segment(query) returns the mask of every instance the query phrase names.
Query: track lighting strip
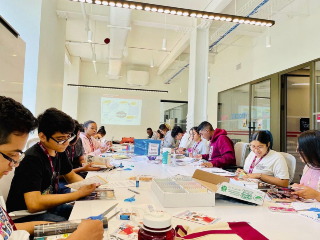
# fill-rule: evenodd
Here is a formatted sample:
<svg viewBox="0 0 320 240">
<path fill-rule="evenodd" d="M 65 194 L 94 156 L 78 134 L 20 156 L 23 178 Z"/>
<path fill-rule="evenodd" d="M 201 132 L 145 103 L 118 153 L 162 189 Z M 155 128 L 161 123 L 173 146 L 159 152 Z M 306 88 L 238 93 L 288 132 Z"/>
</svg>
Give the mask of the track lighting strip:
<svg viewBox="0 0 320 240">
<path fill-rule="evenodd" d="M 131 9 L 142 10 L 146 11 L 162 13 L 176 15 L 181 16 L 198 18 L 205 19 L 230 22 L 242 24 L 271 27 L 275 24 L 275 21 L 271 20 L 262 19 L 246 17 L 226 14 L 217 13 L 201 11 L 172 7 L 163 6 L 159 5 L 129 1 L 125 1 L 121 0 L 120 1 L 108 0 L 69 0 L 76 2 L 84 2 L 93 4 L 124 8 Z"/>
<path fill-rule="evenodd" d="M 67 84 L 67 86 L 75 87 L 92 88 L 108 89 L 113 90 L 119 90 L 136 91 L 148 92 L 159 93 L 168 93 L 168 91 L 158 90 L 139 89 L 133 88 L 123 88 L 113 87 L 97 86 L 87 85 L 71 84 Z"/>
</svg>

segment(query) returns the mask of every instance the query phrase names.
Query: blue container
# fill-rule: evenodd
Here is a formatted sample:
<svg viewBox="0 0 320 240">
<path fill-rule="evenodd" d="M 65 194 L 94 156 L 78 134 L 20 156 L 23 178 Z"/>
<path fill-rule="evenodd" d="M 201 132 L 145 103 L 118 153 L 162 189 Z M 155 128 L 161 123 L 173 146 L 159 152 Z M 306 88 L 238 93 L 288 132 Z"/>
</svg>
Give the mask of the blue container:
<svg viewBox="0 0 320 240">
<path fill-rule="evenodd" d="M 156 154 L 150 154 L 151 155 L 155 156 L 159 156 L 160 155 L 161 141 L 162 140 L 158 140 L 140 139 L 135 139 L 134 142 L 135 142 L 134 147 L 134 154 L 139 155 L 144 155 L 149 156 L 149 145 L 151 144 L 155 144 L 158 145 L 158 150 Z"/>
</svg>

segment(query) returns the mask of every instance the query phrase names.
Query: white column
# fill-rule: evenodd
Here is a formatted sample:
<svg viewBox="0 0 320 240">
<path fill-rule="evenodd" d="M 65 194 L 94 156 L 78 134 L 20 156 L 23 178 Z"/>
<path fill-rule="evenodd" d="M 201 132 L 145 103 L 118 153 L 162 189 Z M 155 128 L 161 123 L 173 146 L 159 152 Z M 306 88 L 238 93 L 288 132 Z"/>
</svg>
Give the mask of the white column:
<svg viewBox="0 0 320 240">
<path fill-rule="evenodd" d="M 63 90 L 63 94 L 62 111 L 66 113 L 72 117 L 72 118 L 77 119 L 78 117 L 78 90 L 80 90 L 76 87 L 68 87 L 67 84 L 79 84 L 80 75 L 80 71 L 81 61 L 80 57 L 76 57 L 70 56 L 70 60 L 71 64 L 69 65 L 65 65 L 64 77 Z"/>
<path fill-rule="evenodd" d="M 207 120 L 207 97 L 208 75 L 208 59 L 209 53 L 208 49 L 209 45 L 209 28 L 196 28 L 197 24 L 197 19 L 194 19 L 194 23 L 195 29 L 191 32 L 190 43 L 190 57 L 189 74 L 188 97 L 188 106 L 187 125 L 187 129 L 199 125 L 203 121 Z"/>
</svg>

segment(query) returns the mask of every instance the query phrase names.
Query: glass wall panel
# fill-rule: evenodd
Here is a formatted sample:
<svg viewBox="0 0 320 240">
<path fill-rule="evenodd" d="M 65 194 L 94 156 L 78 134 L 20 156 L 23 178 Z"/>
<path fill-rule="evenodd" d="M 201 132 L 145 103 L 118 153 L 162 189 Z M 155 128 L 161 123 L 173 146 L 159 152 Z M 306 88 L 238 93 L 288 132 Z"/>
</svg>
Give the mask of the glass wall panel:
<svg viewBox="0 0 320 240">
<path fill-rule="evenodd" d="M 248 124 L 249 118 L 249 92 L 250 84 L 246 84 L 220 93 L 218 95 L 218 128 L 224 129 L 228 132 L 228 136 L 235 142 L 241 141 L 244 142 L 249 142 Z"/>
</svg>

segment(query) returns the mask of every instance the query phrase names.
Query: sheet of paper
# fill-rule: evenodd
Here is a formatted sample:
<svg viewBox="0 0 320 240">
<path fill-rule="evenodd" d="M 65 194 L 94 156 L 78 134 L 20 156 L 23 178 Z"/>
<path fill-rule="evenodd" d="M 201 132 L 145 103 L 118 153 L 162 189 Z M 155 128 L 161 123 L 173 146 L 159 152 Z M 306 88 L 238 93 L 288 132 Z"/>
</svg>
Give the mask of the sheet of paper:
<svg viewBox="0 0 320 240">
<path fill-rule="evenodd" d="M 97 175 L 83 180 L 81 181 L 66 185 L 68 187 L 77 190 L 83 186 L 86 186 L 92 184 L 98 184 L 102 185 L 107 184 L 107 181 L 101 177 Z"/>
<path fill-rule="evenodd" d="M 215 174 L 221 176 L 230 177 L 234 177 L 235 175 L 235 173 L 229 172 L 220 168 L 208 168 L 201 167 L 197 168 L 200 169 L 200 170 Z"/>
<path fill-rule="evenodd" d="M 307 210 L 311 208 L 320 208 L 320 202 L 314 201 L 316 202 L 310 202 L 312 203 L 308 202 L 309 203 L 301 202 L 295 202 L 291 203 L 291 207 L 292 207 L 296 210 L 298 211 L 303 210 Z"/>
<path fill-rule="evenodd" d="M 130 221 L 124 221 L 126 222 L 122 222 L 111 235 L 111 237 L 116 237 L 117 239 L 121 239 L 125 240 L 127 239 L 134 240 L 138 239 L 138 233 L 140 228 L 134 222 Z"/>
<path fill-rule="evenodd" d="M 136 184 L 135 181 L 131 180 L 122 180 L 124 181 L 119 181 L 109 182 L 109 183 L 102 186 L 99 187 L 101 188 L 114 188 L 131 187 L 135 187 Z"/>
<path fill-rule="evenodd" d="M 187 210 L 178 214 L 174 215 L 174 217 L 182 219 L 196 223 L 202 224 L 203 225 L 207 225 L 212 224 L 220 220 L 220 218 L 215 217 L 211 217 L 205 214 L 194 212 Z"/>
<path fill-rule="evenodd" d="M 171 167 L 173 168 L 168 168 L 168 172 L 171 176 L 182 175 L 187 176 L 191 176 L 193 175 L 189 173 L 185 170 L 181 169 L 178 167 Z"/>
<path fill-rule="evenodd" d="M 160 144 L 149 143 L 148 150 L 148 156 L 158 156 Z"/>
</svg>

